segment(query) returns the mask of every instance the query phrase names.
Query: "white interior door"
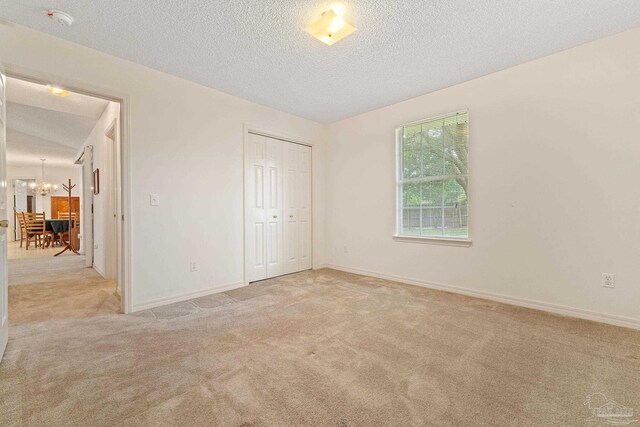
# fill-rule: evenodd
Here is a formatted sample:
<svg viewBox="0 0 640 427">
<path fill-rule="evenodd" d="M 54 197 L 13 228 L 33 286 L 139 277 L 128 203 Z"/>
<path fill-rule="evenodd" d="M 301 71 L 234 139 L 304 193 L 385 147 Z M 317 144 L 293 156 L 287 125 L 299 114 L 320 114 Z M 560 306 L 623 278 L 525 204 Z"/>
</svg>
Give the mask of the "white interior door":
<svg viewBox="0 0 640 427">
<path fill-rule="evenodd" d="M 93 218 L 93 197 L 94 193 L 93 188 L 93 146 L 86 146 L 81 159 L 82 175 L 82 180 L 81 215 L 82 239 L 82 246 L 85 256 L 85 267 L 92 267 L 94 259 Z"/>
<path fill-rule="evenodd" d="M 283 212 L 282 206 L 283 196 L 283 180 L 282 176 L 283 166 L 282 161 L 283 141 L 270 138 L 266 138 L 266 149 L 267 153 L 266 162 L 267 177 L 266 178 L 265 199 L 267 207 L 266 214 L 266 233 L 267 277 L 274 277 L 283 274 Z"/>
<path fill-rule="evenodd" d="M 105 272 L 108 279 L 117 279 L 117 233 L 116 192 L 116 161 L 117 157 L 116 152 L 116 126 L 114 122 L 105 135 L 105 144 L 103 152 L 105 155 L 106 165 L 105 184 L 102 185 L 100 191 L 106 190 L 104 217 L 105 221 L 105 235 L 104 250 L 106 253 L 106 259 Z"/>
<path fill-rule="evenodd" d="M 307 146 L 298 145 L 298 156 L 299 160 L 298 167 L 298 200 L 297 221 L 298 225 L 297 242 L 299 265 L 298 271 L 306 270 L 312 268 L 312 181 L 311 177 L 312 157 L 312 148 Z"/>
<path fill-rule="evenodd" d="M 266 264 L 266 237 L 265 172 L 266 150 L 266 137 L 249 133 L 245 148 L 245 262 L 246 278 L 248 282 L 265 279 L 267 275 Z"/>
<path fill-rule="evenodd" d="M 311 148 L 297 144 L 249 133 L 245 145 L 245 264 L 246 280 L 250 282 L 312 268 L 311 255 Z"/>
<path fill-rule="evenodd" d="M 284 148 L 284 184 L 283 188 L 284 192 L 284 273 L 286 274 L 299 271 L 298 228 L 299 164 L 299 145 L 293 143 L 283 142 Z"/>
<path fill-rule="evenodd" d="M 284 209 L 285 215 L 284 222 L 284 273 L 290 273 L 312 268 L 311 257 L 311 147 L 283 141 L 285 167 L 284 176 Z"/>
<path fill-rule="evenodd" d="M 15 212 L 27 212 L 27 199 L 28 191 L 27 183 L 25 180 L 15 179 L 8 188 L 9 193 L 13 188 L 14 200 L 14 206 Z M 11 211 L 11 206 L 8 206 L 9 213 L 8 213 L 10 225 L 10 230 L 12 230 L 12 235 L 7 241 L 18 240 L 20 232 L 15 215 Z M 11 198 L 9 194 L 9 201 Z"/>
<path fill-rule="evenodd" d="M 8 209 L 6 199 L 7 191 L 6 168 L 6 126 L 5 122 L 6 114 L 5 91 L 6 78 L 0 66 L 0 362 L 8 341 L 8 288 L 7 265 L 7 241 L 8 219 Z"/>
</svg>

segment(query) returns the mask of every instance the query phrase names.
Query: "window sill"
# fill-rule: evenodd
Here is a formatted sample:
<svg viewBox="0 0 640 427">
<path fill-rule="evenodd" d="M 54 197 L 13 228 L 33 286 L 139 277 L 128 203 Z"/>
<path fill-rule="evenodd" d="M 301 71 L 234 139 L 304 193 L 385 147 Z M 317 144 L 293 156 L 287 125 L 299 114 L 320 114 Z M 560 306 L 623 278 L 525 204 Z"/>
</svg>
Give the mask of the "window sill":
<svg viewBox="0 0 640 427">
<path fill-rule="evenodd" d="M 431 237 L 408 236 L 398 235 L 394 235 L 392 240 L 411 243 L 433 244 L 436 245 L 442 245 L 462 247 L 470 247 L 472 244 L 472 240 L 467 239 L 463 239 Z"/>
</svg>

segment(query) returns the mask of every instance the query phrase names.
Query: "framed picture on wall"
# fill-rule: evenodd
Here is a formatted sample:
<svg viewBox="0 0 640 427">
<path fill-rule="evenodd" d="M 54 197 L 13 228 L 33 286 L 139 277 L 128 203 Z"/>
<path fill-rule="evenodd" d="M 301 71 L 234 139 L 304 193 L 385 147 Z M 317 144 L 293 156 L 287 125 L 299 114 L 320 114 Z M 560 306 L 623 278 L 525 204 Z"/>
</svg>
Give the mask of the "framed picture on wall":
<svg viewBox="0 0 640 427">
<path fill-rule="evenodd" d="M 98 168 L 94 170 L 93 175 L 93 191 L 94 195 L 100 194 L 99 193 L 100 189 L 99 184 L 100 186 L 100 179 L 99 168 Z"/>
</svg>

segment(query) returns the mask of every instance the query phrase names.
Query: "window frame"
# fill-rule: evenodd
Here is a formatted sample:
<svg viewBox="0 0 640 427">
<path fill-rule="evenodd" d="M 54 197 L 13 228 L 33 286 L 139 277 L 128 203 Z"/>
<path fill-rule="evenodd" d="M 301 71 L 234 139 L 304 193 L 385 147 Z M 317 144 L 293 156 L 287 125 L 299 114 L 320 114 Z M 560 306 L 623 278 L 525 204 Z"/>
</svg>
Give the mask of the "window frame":
<svg viewBox="0 0 640 427">
<path fill-rule="evenodd" d="M 467 123 L 470 128 L 469 110 L 461 110 L 403 124 L 396 127 L 395 132 L 396 145 L 395 168 L 395 180 L 396 194 L 395 213 L 396 219 L 395 232 L 392 237 L 396 241 L 414 243 L 420 243 L 468 247 L 472 245 L 470 200 L 467 200 L 467 236 L 458 238 L 453 236 L 419 236 L 404 234 L 402 232 L 402 211 L 403 207 L 402 203 L 403 197 L 402 189 L 403 179 L 403 170 L 402 157 L 403 129 L 410 126 L 447 118 L 461 114 L 467 114 Z M 467 156 L 467 188 L 470 197 L 472 184 L 470 166 L 470 153 Z M 423 182 L 450 179 L 454 175 L 443 175 L 441 176 L 428 177 Z M 471 136 L 469 135 L 467 141 L 467 149 L 469 150 Z"/>
</svg>

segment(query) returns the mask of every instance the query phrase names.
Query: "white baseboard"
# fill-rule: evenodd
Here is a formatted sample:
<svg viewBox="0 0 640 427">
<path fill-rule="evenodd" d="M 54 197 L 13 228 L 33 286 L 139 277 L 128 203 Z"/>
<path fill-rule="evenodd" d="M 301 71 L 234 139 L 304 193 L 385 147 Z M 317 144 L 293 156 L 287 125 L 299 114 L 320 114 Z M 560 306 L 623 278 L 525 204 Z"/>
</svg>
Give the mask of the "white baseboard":
<svg viewBox="0 0 640 427">
<path fill-rule="evenodd" d="M 132 312 L 140 311 L 192 299 L 212 294 L 224 292 L 242 287 L 247 285 L 242 281 L 228 284 L 218 285 L 213 287 L 174 296 L 164 297 L 133 305 Z"/>
<path fill-rule="evenodd" d="M 104 278 L 106 278 L 106 274 L 99 268 L 94 264 L 93 267 L 94 270 Z"/>
<path fill-rule="evenodd" d="M 439 290 L 495 301 L 507 304 L 539 310 L 565 316 L 589 320 L 603 323 L 635 329 L 640 329 L 640 319 L 636 319 L 602 313 L 528 299 L 481 291 L 455 286 L 412 279 L 404 277 L 384 274 L 376 272 L 329 264 L 326 264 L 317 268 L 328 268 L 351 273 L 374 277 L 427 288 Z"/>
</svg>

